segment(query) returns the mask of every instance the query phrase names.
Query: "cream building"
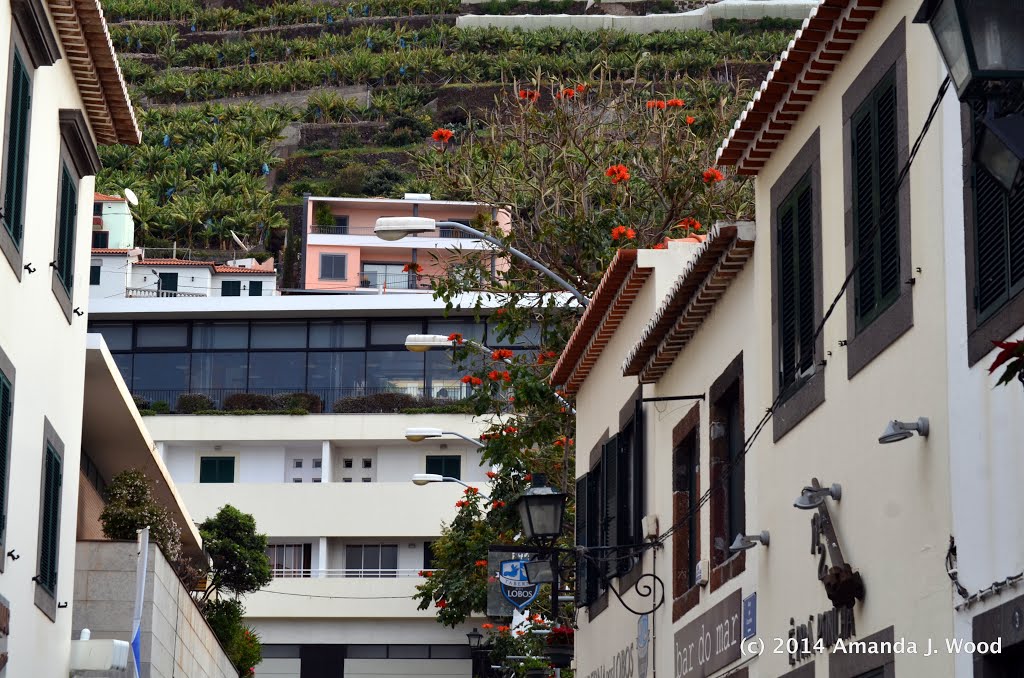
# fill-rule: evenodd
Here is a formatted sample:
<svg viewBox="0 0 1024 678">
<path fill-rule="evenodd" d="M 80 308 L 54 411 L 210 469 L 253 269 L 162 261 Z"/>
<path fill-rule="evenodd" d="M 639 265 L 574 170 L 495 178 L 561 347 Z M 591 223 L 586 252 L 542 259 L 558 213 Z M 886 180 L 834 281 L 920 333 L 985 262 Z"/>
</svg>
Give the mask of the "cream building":
<svg viewBox="0 0 1024 678">
<path fill-rule="evenodd" d="M 69 672 L 78 485 L 74 471 L 79 465 L 83 423 L 83 382 L 86 366 L 86 313 L 88 305 L 88 258 L 94 176 L 99 167 L 96 144 L 139 143 L 139 133 L 98 2 L 18 1 L 0 3 L 0 76 L 3 82 L 4 104 L 0 109 L 3 138 L 0 184 L 3 197 L 0 233 L 0 295 L 6 316 L 0 326 L 0 598 L 0 676 L 65 676 Z"/>
<path fill-rule="evenodd" d="M 636 511 L 662 546 L 643 550 L 640 572 L 655 573 L 665 582 L 667 602 L 643 623 L 597 589 L 579 616 L 576 668 L 583 676 L 670 673 L 678 678 L 731 675 L 848 678 L 874 676 L 1009 676 L 1020 670 L 1024 633 L 1024 552 L 1020 521 L 1020 449 L 1024 449 L 1023 394 L 1018 383 L 994 389 L 992 340 L 1020 339 L 1024 318 L 1019 253 L 1024 245 L 1016 191 L 1007 193 L 972 159 L 975 142 L 971 113 L 949 92 L 922 134 L 946 71 L 927 26 L 912 23 L 921 3 L 895 0 L 827 0 L 812 13 L 721 147 L 718 161 L 754 178 L 756 193 L 756 248 L 728 286 L 700 282 L 675 301 L 701 257 L 691 253 L 673 293 L 666 294 L 658 258 L 674 252 L 636 253 L 636 274 L 607 273 L 610 302 L 592 304 L 556 371 L 556 382 L 578 390 L 578 498 L 594 473 L 608 468 L 601 432 L 616 420 L 631 391 L 646 398 L 703 395 L 705 400 L 644 402 L 643 478 Z M 741 463 L 724 461 L 715 447 L 733 439 L 732 417 L 715 413 L 717 376 L 742 351 L 740 439 L 747 451 Z M 596 510 L 601 525 L 609 524 L 608 492 L 621 493 L 621 482 L 591 489 L 576 539 L 586 545 L 637 544 L 636 532 L 617 530 L 619 541 L 590 527 Z M 768 545 L 752 540 L 717 566 L 715 537 L 736 538 L 717 526 L 734 524 L 747 536 L 768 532 Z M 891 419 L 913 424 L 926 417 L 927 431 L 908 429 L 902 440 L 881 444 Z M 638 575 L 629 571 L 607 584 L 622 592 Z M 898 179 L 920 134 L 922 143 L 902 184 Z M 640 612 L 646 603 L 634 591 L 624 591 L 625 601 Z M 644 267 L 654 269 L 643 283 L 637 279 Z M 692 495 L 709 499 L 695 511 Z M 806 491 L 815 479 L 824 491 Z"/>
</svg>

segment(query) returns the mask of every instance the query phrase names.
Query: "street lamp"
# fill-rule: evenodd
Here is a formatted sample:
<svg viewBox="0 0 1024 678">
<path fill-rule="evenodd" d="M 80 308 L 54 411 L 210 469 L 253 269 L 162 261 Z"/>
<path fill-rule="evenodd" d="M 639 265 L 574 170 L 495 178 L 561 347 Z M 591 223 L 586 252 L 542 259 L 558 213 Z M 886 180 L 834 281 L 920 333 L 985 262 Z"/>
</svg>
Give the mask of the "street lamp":
<svg viewBox="0 0 1024 678">
<path fill-rule="evenodd" d="M 1024 24 L 1021 20 L 1021 3 L 1005 0 L 925 0 L 914 19 L 914 23 L 928 23 L 961 101 L 978 95 L 986 82 L 1021 79 L 1024 75 Z"/>
<path fill-rule="evenodd" d="M 532 486 L 517 500 L 516 505 L 523 527 L 525 537 L 529 540 L 534 539 L 555 539 L 561 534 L 566 504 L 568 498 L 568 494 L 556 492 L 547 483 L 546 474 L 534 474 Z"/>
<path fill-rule="evenodd" d="M 439 226 L 456 229 L 467 233 L 513 255 L 550 278 L 573 295 L 582 306 L 586 307 L 590 300 L 569 283 L 544 265 L 520 251 L 503 243 L 497 239 L 469 226 L 454 221 L 437 221 L 431 218 L 421 217 L 384 217 L 377 219 L 373 233 L 385 241 L 396 241 L 408 236 L 433 231 Z"/>
<path fill-rule="evenodd" d="M 471 651 L 479 649 L 482 642 L 483 636 L 475 626 L 471 631 L 466 634 Z"/>
<path fill-rule="evenodd" d="M 445 431 L 435 428 L 407 428 L 405 434 L 406 439 L 411 442 L 421 442 L 425 439 L 439 437 L 443 435 L 453 435 L 473 444 L 478 448 L 482 448 L 486 446 L 479 441 L 457 432 L 451 431 Z"/>
<path fill-rule="evenodd" d="M 452 482 L 474 490 L 482 498 L 486 500 L 490 500 L 489 496 L 479 492 L 479 489 L 464 482 L 457 478 L 449 476 L 445 476 L 438 474 L 418 473 L 412 475 L 411 480 L 416 486 L 424 486 L 431 483 L 440 482 Z"/>
</svg>

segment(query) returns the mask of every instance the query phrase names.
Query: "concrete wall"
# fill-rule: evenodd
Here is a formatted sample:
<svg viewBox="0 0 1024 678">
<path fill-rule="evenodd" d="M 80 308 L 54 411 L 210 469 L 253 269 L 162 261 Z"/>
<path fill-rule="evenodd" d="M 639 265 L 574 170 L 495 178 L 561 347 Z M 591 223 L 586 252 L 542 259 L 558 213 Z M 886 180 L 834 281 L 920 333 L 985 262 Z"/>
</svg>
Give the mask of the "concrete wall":
<svg viewBox="0 0 1024 678">
<path fill-rule="evenodd" d="M 126 287 L 130 285 L 132 267 L 128 255 L 91 254 L 90 263 L 98 262 L 101 268 L 99 285 L 89 285 L 89 294 L 91 299 L 103 299 L 119 297 L 124 297 Z"/>
<path fill-rule="evenodd" d="M 130 286 L 134 288 L 140 288 L 157 291 L 157 276 L 152 272 L 155 270 L 160 273 L 178 273 L 177 291 L 181 293 L 200 294 L 209 297 L 212 284 L 213 270 L 208 266 L 150 266 L 135 264 L 131 270 Z"/>
<path fill-rule="evenodd" d="M 81 471 L 78 475 L 79 496 L 78 501 L 76 539 L 81 540 L 100 540 L 104 539 L 100 516 L 105 505 L 103 498 Z"/>
<path fill-rule="evenodd" d="M 236 678 L 237 673 L 188 592 L 183 586 L 158 548 L 151 544 L 144 598 L 141 648 L 142 678 Z M 75 572 L 75 605 L 72 625 L 76 636 L 84 628 L 90 628 L 93 639 L 110 638 L 126 640 L 130 637 L 135 590 L 137 546 L 130 542 L 78 542 Z"/>
</svg>

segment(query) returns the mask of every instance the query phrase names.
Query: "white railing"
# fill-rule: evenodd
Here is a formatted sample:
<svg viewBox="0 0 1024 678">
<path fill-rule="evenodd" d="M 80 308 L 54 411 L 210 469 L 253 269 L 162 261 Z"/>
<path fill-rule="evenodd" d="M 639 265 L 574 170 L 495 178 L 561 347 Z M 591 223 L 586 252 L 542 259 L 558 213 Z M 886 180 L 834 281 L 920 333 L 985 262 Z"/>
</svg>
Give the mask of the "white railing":
<svg viewBox="0 0 1024 678">
<path fill-rule="evenodd" d="M 367 578 L 372 579 L 389 578 L 420 577 L 422 572 L 432 572 L 436 570 L 410 569 L 322 569 L 272 568 L 272 574 L 274 578 Z"/>
<path fill-rule="evenodd" d="M 193 293 L 168 290 L 158 290 L 154 288 L 129 288 L 126 288 L 126 297 L 132 298 L 143 297 L 204 297 L 208 295 L 200 293 Z"/>
</svg>

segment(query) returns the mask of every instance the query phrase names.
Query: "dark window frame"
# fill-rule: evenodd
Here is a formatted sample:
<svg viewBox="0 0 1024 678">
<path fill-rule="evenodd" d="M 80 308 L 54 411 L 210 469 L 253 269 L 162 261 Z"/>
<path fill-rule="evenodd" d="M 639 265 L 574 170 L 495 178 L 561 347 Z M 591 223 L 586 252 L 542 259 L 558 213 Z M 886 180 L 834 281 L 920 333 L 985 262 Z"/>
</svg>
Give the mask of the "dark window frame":
<svg viewBox="0 0 1024 678">
<path fill-rule="evenodd" d="M 347 263 L 348 254 L 321 252 L 319 256 L 318 280 L 330 280 L 347 281 Z M 324 267 L 325 257 L 340 258 L 343 260 L 342 270 L 344 274 L 340 277 L 324 275 Z M 331 263 L 331 271 L 335 272 L 337 267 L 336 263 Z"/>
<path fill-rule="evenodd" d="M 6 553 L 6 528 L 9 500 L 9 475 L 12 445 L 15 420 L 13 416 L 16 390 L 16 371 L 13 364 L 4 351 L 0 347 L 0 374 L 6 382 L 6 386 L 0 389 L 0 417 L 3 417 L 3 390 L 7 390 L 7 415 L 6 438 L 0 438 L 0 446 L 3 450 L 3 454 L 0 458 L 0 500 L 0 555 Z M 0 563 L 0 574 L 4 571 L 6 558 L 1 558 Z M 0 435 L 5 428 L 0 421 Z"/>
<path fill-rule="evenodd" d="M 63 479 L 65 447 L 48 418 L 44 418 L 43 426 L 42 465 L 40 476 L 40 493 L 37 560 L 34 593 L 34 603 L 51 621 L 55 621 L 57 592 L 59 573 L 61 530 L 61 506 L 63 502 Z M 52 562 L 43 562 L 50 560 L 43 552 L 47 540 L 47 531 L 53 547 Z M 57 473 L 56 484 L 56 497 L 49 492 L 52 488 L 47 481 L 52 479 L 53 472 Z M 45 581 L 48 573 L 52 574 L 52 582 Z"/>
<path fill-rule="evenodd" d="M 263 296 L 263 280 L 254 280 L 248 282 L 248 296 Z"/>
<path fill-rule="evenodd" d="M 72 169 L 62 148 L 60 163 L 54 244 L 54 264 L 51 268 L 51 290 L 69 324 L 71 323 L 74 292 L 75 262 L 78 247 L 76 246 L 79 190 L 81 179 Z"/>
<path fill-rule="evenodd" d="M 237 297 L 241 296 L 242 281 L 238 280 L 221 280 L 221 296 Z M 229 289 L 229 285 L 232 293 L 228 293 Z"/>
<path fill-rule="evenodd" d="M 98 286 L 101 284 L 102 266 L 102 260 L 97 259 L 95 260 L 90 260 L 90 286 Z M 96 263 L 98 261 L 101 263 Z"/>
<path fill-rule="evenodd" d="M 964 151 L 963 188 L 964 219 L 965 283 L 967 342 L 967 363 L 970 368 L 996 349 L 991 341 L 1007 339 L 1020 329 L 1024 311 L 1024 286 L 1015 291 L 1011 291 L 1006 299 L 998 306 L 990 307 L 981 312 L 977 309 L 978 266 L 978 217 L 976 213 L 975 188 L 977 165 L 973 160 L 975 148 L 975 117 L 969 105 L 964 103 L 961 107 L 961 127 Z M 1019 186 L 1016 190 L 1018 196 L 1024 188 Z"/>
<path fill-rule="evenodd" d="M 857 233 L 855 221 L 853 151 L 854 120 L 890 80 L 895 88 L 896 140 L 896 156 L 897 174 L 909 158 L 909 137 L 905 21 L 901 21 L 843 95 L 842 104 L 843 113 L 844 211 L 846 270 L 851 270 L 857 260 Z M 897 287 L 888 303 L 866 318 L 858 318 L 858 289 L 856 276 L 846 296 L 847 332 L 847 377 L 851 379 L 913 327 L 913 286 L 908 281 L 912 278 L 911 217 L 910 180 L 905 179 L 895 197 L 896 203 L 899 259 Z"/>
<path fill-rule="evenodd" d="M 711 440 L 709 429 L 709 486 L 721 489 L 712 493 L 710 503 L 711 572 L 709 585 L 712 592 L 745 570 L 745 552 L 731 553 L 727 550 L 723 553 L 715 544 L 717 538 L 723 539 L 726 550 L 737 534 L 746 534 L 745 459 L 742 455 L 745 438 L 744 376 L 743 355 L 742 351 L 712 384 L 708 391 L 709 423 L 722 422 L 725 426 L 725 437 Z M 728 478 L 723 478 L 728 467 Z"/>
<path fill-rule="evenodd" d="M 158 290 L 162 292 L 167 291 L 178 291 L 178 286 L 180 275 L 178 271 L 172 271 L 168 272 L 157 272 L 158 283 Z M 170 281 L 172 281 L 170 287 L 167 286 Z"/>
<path fill-rule="evenodd" d="M 207 484 L 231 484 L 235 482 L 237 461 L 237 457 L 230 455 L 201 455 L 199 462 L 199 473 L 197 479 L 198 483 Z M 225 461 L 231 461 L 231 480 L 203 480 L 203 466 L 204 462 L 209 460 L 218 462 L 215 472 L 218 478 L 223 471 L 222 467 Z"/>
<path fill-rule="evenodd" d="M 814 327 L 820 326 L 822 315 L 821 189 L 820 131 L 815 129 L 770 190 L 771 219 L 772 293 L 772 377 L 773 397 L 778 399 L 780 390 L 780 322 L 777 302 L 779 298 L 778 215 L 781 207 L 803 181 L 808 181 L 811 190 L 812 232 L 813 243 L 812 254 L 814 289 Z M 814 343 L 813 370 L 798 386 L 789 388 L 789 392 L 776 406 L 772 420 L 773 440 L 777 442 L 826 400 L 823 364 L 824 338 L 820 333 Z"/>
<path fill-rule="evenodd" d="M 430 474 L 431 463 L 440 463 L 442 471 L 439 475 L 455 478 L 461 480 L 462 462 L 462 455 L 450 454 L 440 454 L 436 455 L 426 455 L 424 463 L 425 472 Z M 443 469 L 447 468 L 447 464 L 454 463 L 458 463 L 458 470 L 457 474 L 453 475 L 443 472 Z"/>
<path fill-rule="evenodd" d="M 12 172 L 11 163 L 20 155 L 9 146 L 15 142 L 11 138 L 11 123 L 14 118 L 15 105 L 15 68 L 18 64 L 24 69 L 27 80 L 28 102 L 25 114 L 23 141 L 24 151 L 21 155 L 20 186 L 13 186 L 14 196 L 11 200 L 20 205 L 20 211 L 14 223 L 9 225 L 6 215 L 0 224 L 0 248 L 19 281 L 22 277 L 23 249 L 25 234 L 25 214 L 26 204 L 28 159 L 31 148 L 32 132 L 32 104 L 35 69 L 30 60 L 25 58 L 28 51 L 19 31 L 13 29 L 9 54 L 8 78 L 4 86 L 4 99 L 5 111 L 3 134 L 3 160 L 0 164 L 0 210 L 8 213 L 8 176 Z"/>
<path fill-rule="evenodd" d="M 673 475 L 672 479 L 673 503 L 672 525 L 678 526 L 672 536 L 673 570 L 672 574 L 673 622 L 677 621 L 699 603 L 699 586 L 696 581 L 696 566 L 701 561 L 700 544 L 700 514 L 698 507 L 700 492 L 700 404 L 693 405 L 673 429 L 672 438 L 672 453 Z"/>
</svg>

